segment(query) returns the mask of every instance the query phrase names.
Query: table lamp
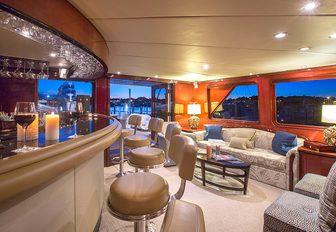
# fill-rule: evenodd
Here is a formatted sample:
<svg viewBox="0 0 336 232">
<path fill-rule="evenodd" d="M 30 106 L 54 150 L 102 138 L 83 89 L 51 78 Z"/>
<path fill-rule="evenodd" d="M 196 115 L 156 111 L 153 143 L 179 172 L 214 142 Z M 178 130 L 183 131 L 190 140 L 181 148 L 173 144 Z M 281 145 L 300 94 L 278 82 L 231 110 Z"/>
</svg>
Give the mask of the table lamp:
<svg viewBox="0 0 336 232">
<path fill-rule="evenodd" d="M 336 105 L 322 105 L 322 117 L 321 121 L 325 123 L 336 123 Z M 324 130 L 324 139 L 327 144 L 332 146 L 336 146 L 336 125 L 329 127 Z"/>
<path fill-rule="evenodd" d="M 200 124 L 200 119 L 197 115 L 201 114 L 201 104 L 191 103 L 187 105 L 189 106 L 188 107 L 187 114 L 192 115 L 188 120 L 188 124 L 191 129 L 196 130 L 197 128 Z"/>
<path fill-rule="evenodd" d="M 184 105 L 182 104 L 175 104 L 175 106 L 174 110 L 175 114 L 183 114 L 184 112 Z"/>
</svg>

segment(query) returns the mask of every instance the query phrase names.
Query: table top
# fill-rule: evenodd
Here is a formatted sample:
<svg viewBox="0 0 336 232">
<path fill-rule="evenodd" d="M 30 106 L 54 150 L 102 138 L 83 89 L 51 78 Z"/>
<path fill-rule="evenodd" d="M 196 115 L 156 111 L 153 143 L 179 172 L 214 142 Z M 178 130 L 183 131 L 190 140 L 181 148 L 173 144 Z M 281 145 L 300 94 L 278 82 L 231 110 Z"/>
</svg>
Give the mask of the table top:
<svg viewBox="0 0 336 232">
<path fill-rule="evenodd" d="M 202 153 L 204 152 L 199 152 L 197 155 L 197 160 L 203 162 L 204 162 L 215 165 L 224 167 L 241 168 L 245 168 L 250 166 L 250 162 L 241 160 L 227 153 L 221 152 L 221 154 L 219 157 L 215 156 L 214 157 L 209 159 L 206 154 Z"/>
<path fill-rule="evenodd" d="M 49 141 L 45 139 L 45 130 L 43 125 L 39 127 L 38 139 L 30 141 L 26 141 L 27 146 L 38 147 L 39 148 L 61 143 L 70 140 L 74 138 L 69 138 L 69 136 L 73 135 L 75 131 L 75 127 L 72 119 L 63 118 L 60 115 L 60 123 L 59 140 Z M 109 125 L 113 124 L 113 119 L 98 116 L 96 117 L 82 117 L 77 123 L 77 131 L 76 129 L 78 135 L 87 135 L 104 128 Z M 23 146 L 23 142 L 17 140 L 15 128 L 13 131 L 0 132 L 0 160 L 16 155 L 17 153 L 11 152 L 14 150 Z"/>
</svg>

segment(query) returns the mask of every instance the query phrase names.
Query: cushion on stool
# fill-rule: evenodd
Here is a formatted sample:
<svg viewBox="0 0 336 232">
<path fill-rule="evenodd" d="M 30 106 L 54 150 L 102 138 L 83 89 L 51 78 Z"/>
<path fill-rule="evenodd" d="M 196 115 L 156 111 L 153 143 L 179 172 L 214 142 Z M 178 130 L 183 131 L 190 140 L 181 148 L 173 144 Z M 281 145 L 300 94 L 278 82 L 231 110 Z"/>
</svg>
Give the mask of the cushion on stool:
<svg viewBox="0 0 336 232">
<path fill-rule="evenodd" d="M 110 190 L 109 201 L 111 209 L 123 215 L 130 216 L 137 216 L 150 214 L 160 210 L 164 208 L 167 204 L 169 200 L 169 193 L 168 184 L 165 179 L 158 175 L 151 173 L 135 173 L 120 177 L 114 181 L 111 185 Z"/>
<path fill-rule="evenodd" d="M 308 173 L 309 174 L 305 174 L 303 178 L 296 184 L 294 188 L 294 192 L 295 192 L 308 196 L 319 199 L 321 194 L 323 191 L 323 187 L 326 180 L 326 177 L 324 176 Z"/>
<path fill-rule="evenodd" d="M 163 150 L 158 148 L 146 147 L 139 147 L 141 148 L 132 149 L 129 154 L 129 162 L 138 166 L 144 167 L 158 165 L 163 164 L 165 159 L 165 155 Z"/>
<path fill-rule="evenodd" d="M 170 202 L 167 210 L 161 230 L 161 232 L 172 232 L 170 231 L 179 232 L 205 232 L 205 228 L 204 217 L 203 213 L 201 209 L 198 205 L 179 200 L 175 200 Z"/>
<path fill-rule="evenodd" d="M 120 137 L 123 138 L 124 138 L 133 134 L 134 132 L 134 130 L 132 129 L 122 129 L 122 131 Z"/>
<path fill-rule="evenodd" d="M 293 192 L 288 192 L 286 191 L 274 202 L 265 210 L 264 215 L 264 227 L 265 231 L 287 232 L 304 232 L 308 231 L 312 232 L 319 231 L 318 220 L 319 200 L 314 198 L 309 197 Z"/>
<path fill-rule="evenodd" d="M 151 142 L 151 141 L 150 137 L 142 135 L 138 135 L 137 134 L 129 136 L 124 139 L 125 143 L 125 146 L 132 147 L 136 148 L 139 147 L 149 146 Z"/>
</svg>

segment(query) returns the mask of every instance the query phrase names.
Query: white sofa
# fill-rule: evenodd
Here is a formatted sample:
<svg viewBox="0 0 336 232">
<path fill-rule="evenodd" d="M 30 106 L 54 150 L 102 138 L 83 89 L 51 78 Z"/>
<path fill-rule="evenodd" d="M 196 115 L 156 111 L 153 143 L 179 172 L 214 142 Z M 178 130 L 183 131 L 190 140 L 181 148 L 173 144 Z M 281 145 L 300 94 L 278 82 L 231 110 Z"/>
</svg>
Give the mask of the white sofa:
<svg viewBox="0 0 336 232">
<path fill-rule="evenodd" d="M 229 147 L 229 144 L 231 137 L 235 136 L 235 131 L 242 128 L 222 128 L 222 134 L 223 140 L 214 140 L 204 141 L 205 131 L 201 131 L 190 133 L 183 133 L 193 138 L 197 143 L 200 149 L 205 149 L 207 144 L 216 145 L 220 145 L 220 149 L 242 160 L 246 160 L 251 163 L 250 172 L 250 178 L 284 189 L 291 190 L 297 182 L 299 178 L 299 157 L 297 148 L 302 145 L 304 140 L 301 138 L 297 139 L 298 146 L 288 151 L 285 156 L 275 153 L 272 149 L 272 141 L 275 133 L 251 128 L 244 128 L 246 130 L 255 130 L 256 132 L 254 138 L 255 144 L 255 148 L 245 150 Z"/>
</svg>

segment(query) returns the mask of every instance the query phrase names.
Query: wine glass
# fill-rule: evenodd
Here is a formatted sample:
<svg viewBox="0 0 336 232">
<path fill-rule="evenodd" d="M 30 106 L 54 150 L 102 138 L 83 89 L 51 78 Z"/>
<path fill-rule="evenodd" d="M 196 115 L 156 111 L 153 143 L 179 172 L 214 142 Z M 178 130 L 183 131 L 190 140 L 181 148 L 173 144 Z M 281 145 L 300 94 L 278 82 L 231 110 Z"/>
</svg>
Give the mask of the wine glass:
<svg viewBox="0 0 336 232">
<path fill-rule="evenodd" d="M 67 137 L 70 138 L 76 138 L 82 136 L 77 134 L 77 122 L 80 118 L 83 113 L 83 107 L 82 102 L 76 102 L 76 106 L 75 111 L 71 111 L 71 106 L 70 108 L 70 112 L 69 110 L 70 115 L 74 118 L 74 131 L 75 129 L 74 135 Z"/>
<path fill-rule="evenodd" d="M 23 129 L 24 133 L 23 143 L 23 147 L 15 150 L 13 152 L 17 153 L 22 152 L 27 152 L 37 149 L 35 148 L 26 146 L 26 131 L 29 125 L 35 120 L 36 116 L 36 110 L 34 102 L 17 102 L 15 107 L 14 114 L 14 119 L 18 125 L 19 124 Z"/>
</svg>

